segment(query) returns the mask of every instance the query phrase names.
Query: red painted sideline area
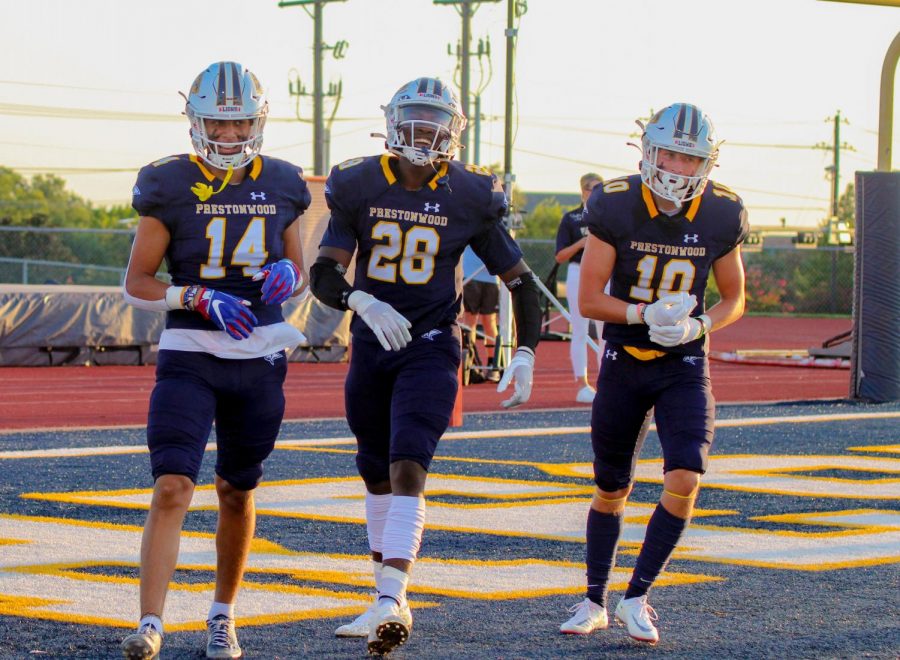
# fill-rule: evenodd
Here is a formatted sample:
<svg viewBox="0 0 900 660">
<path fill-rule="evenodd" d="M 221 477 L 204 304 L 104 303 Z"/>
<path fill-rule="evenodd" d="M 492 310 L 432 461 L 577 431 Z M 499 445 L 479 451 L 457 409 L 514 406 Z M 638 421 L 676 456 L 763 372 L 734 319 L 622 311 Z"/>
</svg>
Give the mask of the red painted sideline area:
<svg viewBox="0 0 900 660">
<path fill-rule="evenodd" d="M 49 427 L 145 425 L 149 398 L 154 382 L 154 367 L 93 366 L 89 367 L 0 367 L 0 430 Z M 849 392 L 849 371 L 790 367 L 769 367 L 711 362 L 714 392 L 718 402 L 756 402 L 847 397 Z M 746 317 L 737 323 L 712 335 L 711 348 L 720 352 L 747 349 L 807 349 L 850 329 L 850 319 L 779 317 Z M 287 406 L 286 419 L 343 417 L 343 383 L 347 370 L 347 364 L 321 364 L 291 363 L 286 386 Z M 587 407 L 573 402 L 577 388 L 571 373 L 568 342 L 546 341 L 539 346 L 534 391 L 531 400 L 523 409 Z M 485 383 L 464 388 L 464 412 L 500 411 L 499 404 L 506 396 L 496 393 L 496 385 Z M 593 380 L 596 376 L 595 361 L 591 360 Z"/>
</svg>

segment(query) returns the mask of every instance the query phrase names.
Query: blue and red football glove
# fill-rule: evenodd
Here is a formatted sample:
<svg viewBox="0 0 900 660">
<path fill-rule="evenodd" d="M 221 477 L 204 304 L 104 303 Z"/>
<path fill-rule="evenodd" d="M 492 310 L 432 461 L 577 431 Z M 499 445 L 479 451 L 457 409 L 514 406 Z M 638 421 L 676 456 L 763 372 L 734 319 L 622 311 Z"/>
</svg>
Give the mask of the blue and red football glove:
<svg viewBox="0 0 900 660">
<path fill-rule="evenodd" d="M 264 280 L 262 287 L 262 302 L 271 305 L 279 305 L 285 302 L 302 284 L 302 276 L 296 265 L 289 259 L 281 259 L 280 261 L 265 266 L 253 276 L 252 281 Z"/>
<path fill-rule="evenodd" d="M 185 308 L 197 312 L 206 319 L 212 321 L 219 329 L 224 331 L 234 339 L 239 340 L 249 337 L 258 321 L 254 314 L 249 309 L 251 302 L 226 293 L 202 287 L 198 287 L 185 301 Z"/>
</svg>

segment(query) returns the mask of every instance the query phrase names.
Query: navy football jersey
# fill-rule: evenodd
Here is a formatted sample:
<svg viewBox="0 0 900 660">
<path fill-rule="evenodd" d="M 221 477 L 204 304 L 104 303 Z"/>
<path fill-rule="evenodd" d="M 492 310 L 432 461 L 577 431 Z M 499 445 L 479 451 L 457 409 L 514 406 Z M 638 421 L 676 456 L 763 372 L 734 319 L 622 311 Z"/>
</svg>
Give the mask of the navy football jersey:
<svg viewBox="0 0 900 660">
<path fill-rule="evenodd" d="M 417 335 L 437 327 L 454 323 L 460 311 L 461 285 L 457 267 L 465 247 L 469 243 L 493 276 L 512 268 L 522 257 L 521 251 L 500 221 L 508 208 L 504 194 L 494 189 L 495 177 L 483 168 L 451 161 L 440 164 L 435 176 L 419 190 L 407 191 L 398 180 L 393 168 L 397 157 L 391 154 L 349 160 L 334 167 L 326 183 L 325 193 L 331 216 L 320 246 L 334 247 L 357 253 L 354 288 L 362 290 L 391 305 L 412 323 L 411 334 Z M 361 319 L 354 317 L 351 329 L 355 336 L 372 338 L 372 333 Z"/>
<path fill-rule="evenodd" d="M 283 321 L 280 305 L 264 305 L 261 301 L 261 284 L 250 279 L 263 265 L 283 259 L 283 233 L 310 204 L 311 198 L 300 168 L 280 159 L 258 156 L 254 159 L 244 180 L 239 184 L 222 186 L 196 155 L 183 154 L 164 158 L 141 168 L 134 188 L 132 205 L 139 214 L 159 219 L 170 232 L 170 240 L 165 257 L 173 285 L 184 286 L 197 284 L 244 298 L 252 303 L 251 309 L 261 326 Z M 215 324 L 188 310 L 172 310 L 167 313 L 167 328 L 217 330 Z"/>
<path fill-rule="evenodd" d="M 583 215 L 584 207 L 580 206 L 568 212 L 563 216 L 557 231 L 556 240 L 556 252 L 572 245 L 580 240 L 587 235 L 588 231 Z M 572 263 L 580 263 L 583 255 L 583 250 L 580 250 L 568 261 Z"/>
<path fill-rule="evenodd" d="M 679 213 L 671 217 L 658 211 L 650 191 L 641 181 L 639 174 L 608 181 L 594 190 L 588 202 L 584 217 L 591 233 L 616 249 L 616 260 L 611 279 L 610 295 L 630 303 L 651 303 L 670 293 L 687 292 L 695 295 L 699 303 L 690 316 L 697 316 L 705 311 L 704 296 L 713 263 L 744 241 L 749 231 L 746 211 L 739 197 L 728 189 L 710 180 L 702 195 L 687 202 Z M 605 323 L 603 337 L 609 342 L 638 348 L 660 350 L 660 346 L 650 341 L 648 325 Z M 706 353 L 706 336 L 686 344 L 665 348 L 665 352 L 700 356 Z"/>
</svg>

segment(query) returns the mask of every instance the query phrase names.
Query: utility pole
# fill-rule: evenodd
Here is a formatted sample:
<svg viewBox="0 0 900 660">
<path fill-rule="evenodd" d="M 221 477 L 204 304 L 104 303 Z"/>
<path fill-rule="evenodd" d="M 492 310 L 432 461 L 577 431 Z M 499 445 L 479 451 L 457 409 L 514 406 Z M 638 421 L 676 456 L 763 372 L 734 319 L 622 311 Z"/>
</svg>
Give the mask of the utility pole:
<svg viewBox="0 0 900 660">
<path fill-rule="evenodd" d="M 474 156 L 472 160 L 475 164 L 480 164 L 481 103 L 481 95 L 487 87 L 492 77 L 492 69 L 490 57 L 490 40 L 488 36 L 484 39 L 479 39 L 477 49 L 468 56 L 477 56 L 479 67 L 479 83 L 474 93 L 474 109 L 470 117 L 468 110 L 463 110 L 468 120 L 467 124 L 474 129 Z M 450 44 L 448 44 L 448 54 L 457 56 L 457 70 L 462 72 L 468 65 L 468 58 L 464 58 L 464 51 L 459 42 L 454 53 Z M 469 146 L 468 127 L 463 138 L 465 146 L 461 154 L 462 162 L 469 162 L 468 152 Z M 488 71 L 486 76 L 481 57 L 487 57 Z M 468 88 L 471 89 L 471 73 L 468 72 Z M 468 105 L 468 99 L 464 102 Z"/>
<path fill-rule="evenodd" d="M 481 55 L 481 53 L 470 53 L 471 35 L 471 19 L 480 4 L 487 2 L 497 2 L 501 0 L 432 0 L 435 5 L 459 5 L 457 10 L 462 20 L 462 35 L 461 42 L 457 50 L 461 65 L 460 98 L 463 113 L 468 119 L 470 115 L 470 64 L 469 60 L 472 55 Z M 461 135 L 461 145 L 460 160 L 464 163 L 468 163 L 469 129 L 468 126 Z"/>
<path fill-rule="evenodd" d="M 349 44 L 344 40 L 338 42 L 332 47 L 322 41 L 322 16 L 323 6 L 329 2 L 343 2 L 347 0 L 280 0 L 278 4 L 280 8 L 295 6 L 303 6 L 304 11 L 314 19 L 314 34 L 313 55 L 314 59 L 313 76 L 313 115 L 314 175 L 326 175 L 328 168 L 328 149 L 330 145 L 330 127 L 336 113 L 341 98 L 342 86 L 340 82 L 336 85 L 330 84 L 327 94 L 323 92 L 322 73 L 322 61 L 323 51 L 332 49 L 335 59 L 342 59 Z M 297 74 L 294 80 L 289 81 L 290 95 L 298 97 L 297 108 L 298 119 L 302 120 L 299 115 L 299 97 L 309 96 Z M 324 99 L 325 95 L 336 98 L 326 131 L 324 116 Z M 313 4 L 313 13 L 311 14 L 305 5 Z"/>
<path fill-rule="evenodd" d="M 838 214 L 840 194 L 840 149 L 854 150 L 850 144 L 840 142 L 840 126 L 842 121 L 839 109 L 833 117 L 828 118 L 824 121 L 833 122 L 833 141 L 830 145 L 823 142 L 817 143 L 814 148 L 832 151 L 832 164 L 825 168 L 829 175 L 831 184 L 829 213 L 830 217 L 826 225 L 826 243 L 832 243 L 832 236 L 833 226 Z M 842 123 L 849 124 L 845 118 Z"/>
</svg>

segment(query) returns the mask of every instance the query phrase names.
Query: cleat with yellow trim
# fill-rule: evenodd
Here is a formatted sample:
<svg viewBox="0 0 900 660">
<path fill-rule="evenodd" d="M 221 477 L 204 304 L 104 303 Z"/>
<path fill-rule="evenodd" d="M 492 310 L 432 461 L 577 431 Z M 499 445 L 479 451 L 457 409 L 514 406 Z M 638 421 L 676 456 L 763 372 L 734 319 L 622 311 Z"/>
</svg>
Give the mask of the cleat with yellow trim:
<svg viewBox="0 0 900 660">
<path fill-rule="evenodd" d="M 158 658 L 162 642 L 162 636 L 152 624 L 143 624 L 138 631 L 125 637 L 120 646 L 125 660 L 154 660 Z"/>
</svg>

